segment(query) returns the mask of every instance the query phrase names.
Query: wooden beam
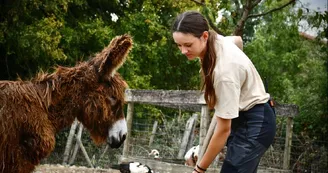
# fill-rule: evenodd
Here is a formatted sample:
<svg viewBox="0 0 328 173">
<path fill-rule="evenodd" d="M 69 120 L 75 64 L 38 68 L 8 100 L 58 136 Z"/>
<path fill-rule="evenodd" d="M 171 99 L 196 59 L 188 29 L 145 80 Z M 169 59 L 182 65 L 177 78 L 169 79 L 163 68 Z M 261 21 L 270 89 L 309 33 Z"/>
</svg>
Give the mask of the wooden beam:
<svg viewBox="0 0 328 173">
<path fill-rule="evenodd" d="M 197 165 L 205 153 L 206 150 L 213 134 L 216 127 L 216 122 L 217 124 L 216 118 L 217 117 L 213 116 L 211 122 L 211 123 L 207 131 L 206 136 L 204 140 L 200 141 L 200 150 L 199 150 L 197 163 Z"/>
<path fill-rule="evenodd" d="M 153 125 L 153 127 L 151 135 L 149 142 L 149 145 L 148 145 L 150 148 L 154 140 L 156 134 L 158 123 L 158 121 L 155 121 Z"/>
<path fill-rule="evenodd" d="M 290 166 L 291 148 L 292 144 L 293 128 L 293 119 L 292 117 L 288 117 L 286 126 L 286 130 L 285 145 L 284 152 L 283 169 L 284 169 L 288 170 Z"/>
<path fill-rule="evenodd" d="M 75 119 L 71 126 L 69 134 L 66 145 L 64 153 L 64 158 L 62 164 L 65 165 L 66 165 L 70 154 L 72 144 L 74 135 L 76 130 L 76 128 L 78 124 L 78 123 L 77 119 Z"/>
<path fill-rule="evenodd" d="M 138 103 L 147 104 L 185 110 L 197 112 L 201 112 L 202 108 L 206 103 L 204 99 L 204 95 L 201 91 L 197 90 L 141 90 L 129 89 L 125 91 L 125 101 L 129 103 Z M 277 116 L 293 117 L 298 115 L 298 106 L 291 104 L 286 104 L 276 103 L 275 109 L 276 109 Z"/>
<path fill-rule="evenodd" d="M 127 119 L 126 117 L 128 131 L 127 134 L 126 138 L 124 142 L 123 151 L 123 157 L 127 157 L 129 152 L 130 139 L 131 135 L 132 127 L 133 114 L 134 110 L 134 103 L 128 103 L 127 112 Z"/>
<path fill-rule="evenodd" d="M 175 105 L 173 104 L 182 105 L 195 105 L 206 104 L 204 98 L 203 93 L 199 91 L 195 90 L 135 90 L 131 89 L 125 91 L 125 98 L 126 102 L 135 102 L 147 104 L 152 104 Z"/>
<path fill-rule="evenodd" d="M 299 110 L 297 105 L 289 104 L 284 104 L 276 103 L 275 109 L 276 111 L 277 116 L 290 117 L 294 117 L 298 115 L 299 114 Z"/>
<path fill-rule="evenodd" d="M 80 144 L 77 142 L 76 142 L 73 152 L 73 153 L 69 161 L 69 165 L 72 165 L 74 162 L 79 149 Z M 76 139 L 81 139 L 83 130 L 83 127 L 82 123 L 79 123 L 79 129 L 77 134 L 75 135 Z"/>
<path fill-rule="evenodd" d="M 187 149 L 188 151 L 187 145 L 188 147 L 189 139 L 192 132 L 193 134 L 193 127 L 195 126 L 194 124 L 196 123 L 198 116 L 197 114 L 193 114 L 193 116 L 189 118 L 186 124 L 184 133 L 183 138 L 181 143 L 179 152 L 177 158 L 179 159 L 183 159 L 184 156 L 186 152 Z"/>
</svg>

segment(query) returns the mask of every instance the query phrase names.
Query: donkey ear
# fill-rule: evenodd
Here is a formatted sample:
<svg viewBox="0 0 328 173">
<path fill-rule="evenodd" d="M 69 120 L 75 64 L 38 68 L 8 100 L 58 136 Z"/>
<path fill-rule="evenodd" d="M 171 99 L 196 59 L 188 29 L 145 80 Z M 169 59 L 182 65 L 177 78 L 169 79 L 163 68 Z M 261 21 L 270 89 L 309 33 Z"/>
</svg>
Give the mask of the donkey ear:
<svg viewBox="0 0 328 173">
<path fill-rule="evenodd" d="M 132 44 L 133 44 L 131 36 L 126 34 L 127 35 L 123 35 L 115 37 L 105 49 L 100 53 L 96 55 L 96 59 L 100 63 L 98 71 L 101 75 L 108 75 L 113 76 L 118 68 L 124 63 L 127 56 L 127 55 L 132 48 Z"/>
</svg>

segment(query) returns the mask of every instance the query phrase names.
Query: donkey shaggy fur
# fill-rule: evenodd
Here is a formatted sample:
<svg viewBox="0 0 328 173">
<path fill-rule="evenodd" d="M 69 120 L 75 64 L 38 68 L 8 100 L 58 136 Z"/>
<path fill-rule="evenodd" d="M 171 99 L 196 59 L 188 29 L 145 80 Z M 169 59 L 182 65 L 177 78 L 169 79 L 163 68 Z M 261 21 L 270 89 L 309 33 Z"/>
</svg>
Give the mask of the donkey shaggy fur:
<svg viewBox="0 0 328 173">
<path fill-rule="evenodd" d="M 124 92 L 127 87 L 126 83 L 116 71 L 124 62 L 127 55 L 132 48 L 132 38 L 128 35 L 122 35 L 114 38 L 109 45 L 87 62 L 82 62 L 73 67 L 57 67 L 54 73 L 49 74 L 45 73 L 40 73 L 34 78 L 28 81 L 0 81 L 0 173 L 7 173 L 11 172 L 20 173 L 31 173 L 39 163 L 41 159 L 46 157 L 53 151 L 55 144 L 55 134 L 65 127 L 70 126 L 76 117 L 87 128 L 90 133 L 91 137 L 96 144 L 100 144 L 106 142 L 112 147 L 118 148 L 125 140 L 127 129 L 123 111 L 124 101 Z"/>
</svg>

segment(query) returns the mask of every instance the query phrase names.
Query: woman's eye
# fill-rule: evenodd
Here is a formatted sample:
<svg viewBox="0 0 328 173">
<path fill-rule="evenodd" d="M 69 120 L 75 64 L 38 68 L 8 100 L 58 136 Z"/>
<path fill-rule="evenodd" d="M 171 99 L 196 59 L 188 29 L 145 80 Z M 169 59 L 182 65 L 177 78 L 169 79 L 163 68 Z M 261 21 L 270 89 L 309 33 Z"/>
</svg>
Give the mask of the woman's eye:
<svg viewBox="0 0 328 173">
<path fill-rule="evenodd" d="M 191 45 L 193 44 L 187 44 L 184 46 L 189 47 L 193 46 Z"/>
</svg>

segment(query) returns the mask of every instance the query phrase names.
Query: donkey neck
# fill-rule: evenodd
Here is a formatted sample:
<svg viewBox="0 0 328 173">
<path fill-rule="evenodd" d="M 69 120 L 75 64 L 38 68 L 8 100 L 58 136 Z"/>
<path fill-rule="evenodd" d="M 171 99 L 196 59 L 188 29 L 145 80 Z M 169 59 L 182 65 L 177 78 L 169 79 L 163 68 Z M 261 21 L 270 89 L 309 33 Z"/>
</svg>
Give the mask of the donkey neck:
<svg viewBox="0 0 328 173">
<path fill-rule="evenodd" d="M 72 68 L 58 67 L 55 73 L 49 74 L 45 74 L 39 78 L 38 83 L 42 85 L 44 93 L 49 93 L 47 96 L 47 100 L 51 100 L 48 103 L 48 116 L 56 130 L 56 132 L 70 125 L 78 115 L 82 114 L 81 107 L 83 101 L 81 96 L 85 88 L 83 76 L 81 67 L 77 68 L 77 67 Z"/>
</svg>

